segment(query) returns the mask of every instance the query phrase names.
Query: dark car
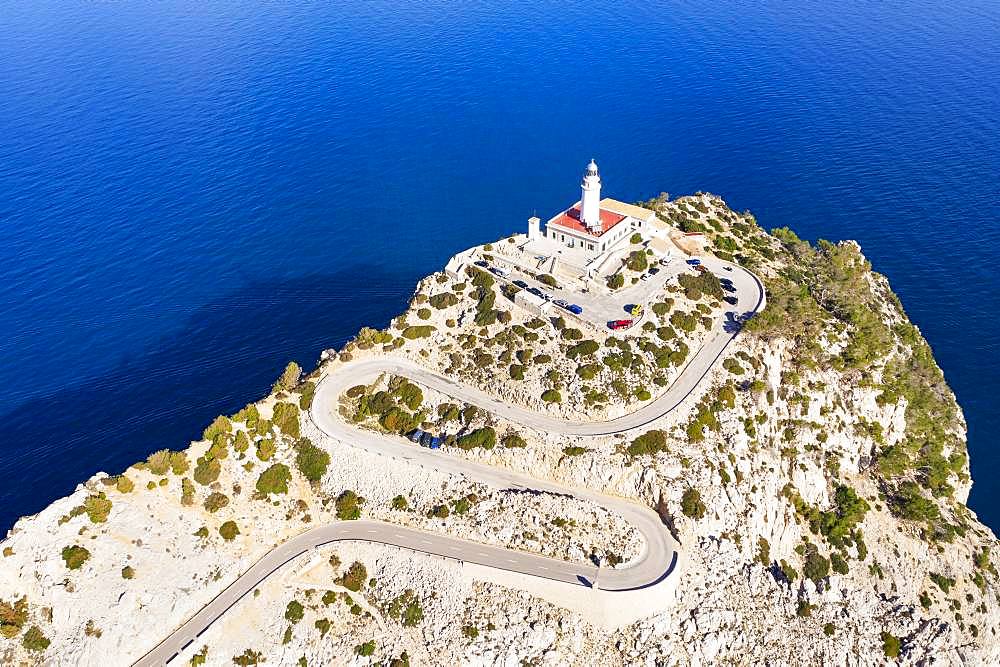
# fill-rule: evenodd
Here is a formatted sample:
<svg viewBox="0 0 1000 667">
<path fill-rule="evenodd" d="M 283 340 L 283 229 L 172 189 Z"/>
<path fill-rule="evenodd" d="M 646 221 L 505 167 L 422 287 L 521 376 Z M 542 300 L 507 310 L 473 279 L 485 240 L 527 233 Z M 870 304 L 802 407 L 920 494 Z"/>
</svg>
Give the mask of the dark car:
<svg viewBox="0 0 1000 667">
<path fill-rule="evenodd" d="M 434 437 L 431 433 L 427 432 L 423 432 L 422 436 L 420 438 L 420 442 L 419 444 L 423 447 L 429 447 L 434 439 Z"/>
<path fill-rule="evenodd" d="M 420 429 L 416 429 L 410 433 L 409 438 L 412 442 L 419 443 L 421 439 L 425 432 Z"/>
<path fill-rule="evenodd" d="M 660 269 L 656 267 L 653 267 L 649 269 L 648 273 L 651 275 L 655 275 L 659 273 Z"/>
<path fill-rule="evenodd" d="M 566 307 L 566 309 L 573 313 L 578 315 L 582 313 L 583 311 L 582 307 L 576 304 L 571 304 Z"/>
<path fill-rule="evenodd" d="M 474 265 L 484 268 L 488 268 L 489 264 L 486 261 L 480 260 L 473 263 L 476 264 Z"/>
<path fill-rule="evenodd" d="M 441 437 L 436 436 L 432 438 L 432 439 L 429 445 L 429 449 L 439 449 L 443 442 Z"/>
<path fill-rule="evenodd" d="M 518 287 L 522 289 L 526 289 L 528 286 L 526 282 L 522 280 L 518 279 L 513 281 L 513 284 Z"/>
<path fill-rule="evenodd" d="M 729 304 L 735 307 L 738 303 L 738 298 L 735 296 L 731 296 L 731 295 L 723 298 L 724 301 Z"/>
<path fill-rule="evenodd" d="M 540 289 L 536 287 L 533 287 L 526 290 L 530 293 L 542 298 L 546 298 L 545 297 L 544 293 Z"/>
<path fill-rule="evenodd" d="M 687 260 L 687 264 L 694 266 L 700 265 L 701 264 L 701 260 L 694 258 Z"/>
</svg>

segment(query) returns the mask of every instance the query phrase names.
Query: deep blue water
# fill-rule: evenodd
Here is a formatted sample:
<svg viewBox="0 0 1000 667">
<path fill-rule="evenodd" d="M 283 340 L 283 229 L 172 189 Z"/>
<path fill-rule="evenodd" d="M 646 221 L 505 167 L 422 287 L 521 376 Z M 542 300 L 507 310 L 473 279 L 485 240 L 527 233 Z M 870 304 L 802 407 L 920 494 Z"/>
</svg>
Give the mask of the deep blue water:
<svg viewBox="0 0 1000 667">
<path fill-rule="evenodd" d="M 0 7 L 0 475 L 0 531 L 20 515 L 37 511 L 97 470 L 118 471 L 159 447 L 183 447 L 216 413 L 233 411 L 263 393 L 289 358 L 311 365 L 323 348 L 340 345 L 363 324 L 382 326 L 404 305 L 416 280 L 437 268 L 456 250 L 520 229 L 534 209 L 545 215 L 574 200 L 581 168 L 596 156 L 608 194 L 627 200 L 705 190 L 722 194 L 735 209 L 750 208 L 765 227 L 789 225 L 806 238 L 857 238 L 878 271 L 885 273 L 931 344 L 968 417 L 974 487 L 970 504 L 994 529 L 1000 527 L 999 455 L 992 437 L 1000 428 L 999 294 L 993 280 L 1000 253 L 1000 4 L 994 0 L 900 1 L 517 3 L 345 2 L 300 6 L 178 2 L 117 4 L 10 2 Z"/>
</svg>

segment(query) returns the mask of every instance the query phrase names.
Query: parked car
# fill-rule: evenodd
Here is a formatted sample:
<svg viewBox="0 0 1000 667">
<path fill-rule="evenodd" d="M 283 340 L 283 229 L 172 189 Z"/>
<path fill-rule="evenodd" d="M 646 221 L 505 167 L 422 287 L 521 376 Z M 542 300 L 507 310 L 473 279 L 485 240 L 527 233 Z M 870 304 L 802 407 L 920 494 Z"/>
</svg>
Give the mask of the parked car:
<svg viewBox="0 0 1000 667">
<path fill-rule="evenodd" d="M 638 303 L 632 306 L 632 310 L 628 311 L 632 317 L 639 317 L 642 313 L 642 304 Z"/>
<path fill-rule="evenodd" d="M 646 281 L 650 278 L 650 274 L 646 273 L 644 273 L 640 278 L 640 280 L 645 281 Z"/>
<path fill-rule="evenodd" d="M 583 312 L 583 308 L 576 304 L 571 304 L 566 307 L 566 309 L 573 313 L 578 315 Z"/>
<path fill-rule="evenodd" d="M 661 270 L 657 267 L 651 267 L 649 270 L 649 275 L 655 275 L 659 273 Z"/>
<path fill-rule="evenodd" d="M 738 298 L 735 296 L 729 295 L 731 296 L 725 296 L 723 299 L 725 302 L 735 307 L 738 303 Z"/>
<path fill-rule="evenodd" d="M 510 274 L 510 272 L 504 269 L 497 267 L 489 267 L 489 271 L 498 276 L 504 278 L 508 277 Z"/>
<path fill-rule="evenodd" d="M 522 280 L 518 279 L 513 281 L 513 284 L 518 287 L 522 289 L 526 289 L 528 286 L 526 282 Z"/>
<path fill-rule="evenodd" d="M 625 319 L 621 320 L 615 320 L 608 323 L 609 328 L 613 330 L 623 329 L 629 327 L 633 324 L 633 320 L 629 319 Z"/>
<path fill-rule="evenodd" d="M 687 264 L 694 266 L 700 265 L 702 261 L 696 258 L 692 258 L 692 259 L 687 260 Z"/>
<path fill-rule="evenodd" d="M 421 439 L 425 432 L 420 429 L 416 429 L 410 433 L 409 438 L 413 443 L 419 443 Z"/>
<path fill-rule="evenodd" d="M 659 264 L 663 266 L 668 266 L 671 260 L 669 256 L 663 258 L 659 260 Z"/>
<path fill-rule="evenodd" d="M 724 266 L 723 269 L 730 272 L 733 270 L 731 266 Z"/>
<path fill-rule="evenodd" d="M 435 435 L 431 440 L 429 446 L 430 449 L 439 449 L 441 446 L 443 441 L 441 437 Z"/>
<path fill-rule="evenodd" d="M 532 287 L 527 290 L 527 291 L 532 294 L 536 296 L 544 298 L 544 293 L 537 287 Z"/>
<path fill-rule="evenodd" d="M 473 263 L 475 264 L 475 265 L 483 268 L 487 268 L 490 266 L 489 265 L 486 261 L 480 260 Z"/>
<path fill-rule="evenodd" d="M 424 431 L 420 438 L 420 445 L 423 447 L 429 447 L 434 438 L 434 437 L 431 433 Z"/>
<path fill-rule="evenodd" d="M 699 264 L 694 266 L 694 268 L 696 271 L 704 273 L 704 272 L 708 272 L 708 268 L 703 265 Z"/>
<path fill-rule="evenodd" d="M 557 299 L 552 302 L 556 305 L 563 308 L 568 308 L 569 304 L 568 302 L 562 299 Z"/>
</svg>

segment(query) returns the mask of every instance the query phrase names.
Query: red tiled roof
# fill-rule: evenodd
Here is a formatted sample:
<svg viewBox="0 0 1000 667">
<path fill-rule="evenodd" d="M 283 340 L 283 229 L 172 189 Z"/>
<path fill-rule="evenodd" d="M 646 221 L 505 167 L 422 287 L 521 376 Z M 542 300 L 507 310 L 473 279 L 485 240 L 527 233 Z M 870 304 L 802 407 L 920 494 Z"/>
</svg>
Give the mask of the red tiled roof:
<svg viewBox="0 0 1000 667">
<path fill-rule="evenodd" d="M 610 230 L 612 227 L 624 220 L 627 216 L 604 209 L 600 209 L 600 219 L 601 225 L 599 229 L 593 231 L 587 228 L 580 220 L 580 207 L 574 206 L 551 220 L 548 224 L 551 224 L 598 237 Z"/>
</svg>

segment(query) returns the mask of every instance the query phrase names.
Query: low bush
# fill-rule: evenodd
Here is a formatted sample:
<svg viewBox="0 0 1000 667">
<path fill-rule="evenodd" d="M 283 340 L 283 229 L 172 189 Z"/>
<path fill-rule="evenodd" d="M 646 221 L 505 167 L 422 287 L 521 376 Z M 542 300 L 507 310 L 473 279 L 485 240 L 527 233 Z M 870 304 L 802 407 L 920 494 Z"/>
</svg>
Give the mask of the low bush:
<svg viewBox="0 0 1000 667">
<path fill-rule="evenodd" d="M 217 492 L 213 492 L 206 497 L 204 504 L 205 509 L 211 513 L 213 513 L 225 507 L 229 504 L 229 498 L 224 494 Z"/>
<path fill-rule="evenodd" d="M 286 366 L 281 375 L 276 381 L 271 390 L 275 393 L 292 390 L 299 384 L 302 373 L 302 369 L 295 361 L 291 361 Z"/>
<path fill-rule="evenodd" d="M 496 443 L 496 431 L 491 427 L 483 427 L 470 432 L 458 438 L 455 445 L 464 450 L 470 450 L 477 447 L 485 449 L 493 449 Z"/>
<path fill-rule="evenodd" d="M 192 475 L 194 481 L 204 486 L 211 484 L 217 480 L 221 471 L 221 465 L 217 459 L 209 459 L 200 457 Z"/>
<path fill-rule="evenodd" d="M 348 568 L 346 572 L 337 580 L 337 583 L 351 591 L 358 592 L 363 588 L 368 578 L 368 574 L 365 565 L 358 561 L 354 561 Z"/>
<path fill-rule="evenodd" d="M 337 498 L 335 502 L 336 514 L 337 518 L 343 520 L 355 520 L 360 518 L 361 514 L 361 508 L 365 502 L 364 498 L 360 497 L 352 490 L 344 490 Z"/>
<path fill-rule="evenodd" d="M 84 547 L 77 545 L 64 547 L 61 554 L 67 568 L 71 570 L 79 569 L 90 557 L 90 552 Z"/>
<path fill-rule="evenodd" d="M 401 335 L 405 338 L 411 340 L 430 337 L 435 328 L 431 325 L 419 325 L 417 326 L 408 326 L 403 330 Z"/>
<path fill-rule="evenodd" d="M 700 491 L 694 488 L 689 488 L 682 494 L 681 508 L 684 515 L 697 520 L 705 516 L 707 509 L 701 497 Z"/>
<path fill-rule="evenodd" d="M 560 392 L 554 389 L 548 389 L 542 393 L 541 398 L 544 402 L 549 403 L 561 403 L 561 396 Z"/>
<path fill-rule="evenodd" d="M 22 640 L 22 646 L 29 651 L 38 652 L 43 652 L 49 647 L 50 641 L 42 632 L 38 626 L 32 626 L 25 634 Z"/>
<path fill-rule="evenodd" d="M 257 491 L 264 495 L 273 494 L 285 494 L 288 490 L 288 483 L 291 478 L 291 473 L 287 465 L 278 463 L 271 466 L 259 475 L 256 485 Z"/>
<path fill-rule="evenodd" d="M 240 532 L 235 522 L 230 520 L 225 522 L 220 526 L 219 531 L 220 534 L 225 541 L 230 541 L 234 540 L 236 536 L 240 534 Z"/>
<path fill-rule="evenodd" d="M 305 609 L 303 605 L 296 600 L 292 600 L 287 604 L 284 616 L 284 618 L 293 624 L 296 624 L 303 619 Z"/>
<path fill-rule="evenodd" d="M 667 450 L 666 442 L 666 433 L 661 430 L 651 430 L 633 439 L 631 443 L 626 450 L 630 456 L 654 455 Z"/>
<path fill-rule="evenodd" d="M 292 403 L 284 402 L 280 402 L 274 405 L 272 420 L 273 424 L 279 428 L 283 434 L 294 438 L 298 438 L 300 434 L 299 429 L 299 410 L 298 406 Z"/>
<path fill-rule="evenodd" d="M 321 480 L 326 473 L 330 460 L 329 454 L 323 449 L 312 444 L 310 440 L 304 438 L 297 443 L 296 465 L 305 478 L 311 482 L 317 482 Z"/>
<path fill-rule="evenodd" d="M 611 289 L 621 289 L 624 285 L 624 276 L 620 273 L 615 273 L 608 278 L 607 282 L 607 286 Z"/>
</svg>

